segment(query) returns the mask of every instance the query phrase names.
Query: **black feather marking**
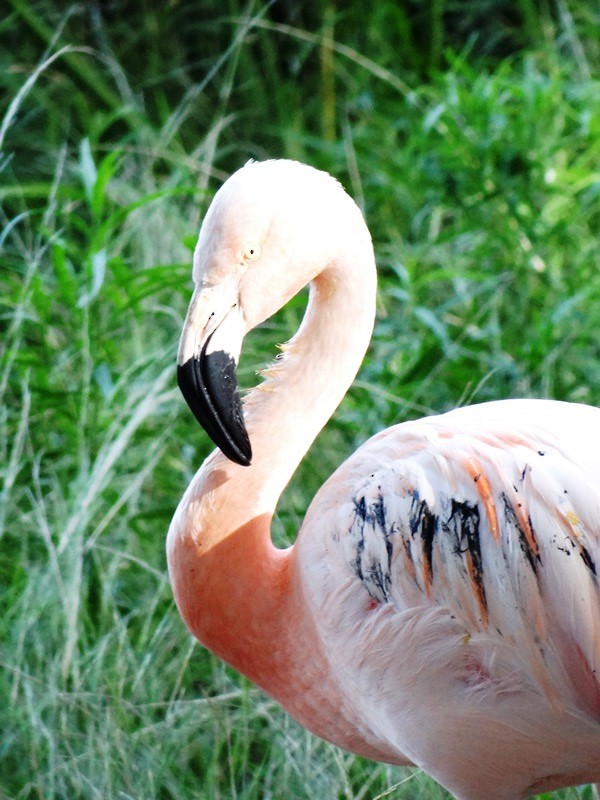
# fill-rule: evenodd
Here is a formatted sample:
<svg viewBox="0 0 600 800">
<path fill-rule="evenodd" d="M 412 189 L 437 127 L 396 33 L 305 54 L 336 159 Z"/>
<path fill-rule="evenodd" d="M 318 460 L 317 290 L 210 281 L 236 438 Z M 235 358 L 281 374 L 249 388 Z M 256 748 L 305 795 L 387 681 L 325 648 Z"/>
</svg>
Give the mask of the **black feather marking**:
<svg viewBox="0 0 600 800">
<path fill-rule="evenodd" d="M 480 514 L 478 506 L 465 501 L 458 501 L 452 497 L 450 515 L 443 528 L 452 532 L 455 537 L 455 552 L 462 557 L 466 555 L 468 570 L 481 612 L 487 621 L 487 601 L 484 580 L 484 574 L 480 534 Z"/>
<path fill-rule="evenodd" d="M 355 575 L 363 584 L 371 597 L 379 602 L 388 602 L 391 598 L 390 592 L 391 584 L 391 565 L 393 553 L 393 543 L 394 527 L 387 524 L 384 499 L 379 489 L 379 494 L 373 502 L 368 504 L 364 495 L 354 498 L 354 518 L 350 527 L 349 534 L 354 546 L 355 556 L 351 561 L 350 565 Z M 372 540 L 373 550 L 369 552 L 369 536 L 382 536 L 386 554 L 385 563 L 377 554 L 377 542 Z"/>
<path fill-rule="evenodd" d="M 579 546 L 580 550 L 580 555 L 586 566 L 593 574 L 597 578 L 597 572 L 595 563 L 589 552 L 585 546 L 584 547 L 580 542 Z"/>
<path fill-rule="evenodd" d="M 530 517 L 528 523 L 530 531 L 530 537 L 528 537 L 527 532 L 522 525 L 512 504 L 506 493 L 502 492 L 501 497 L 504 507 L 506 521 L 517 530 L 520 547 L 537 578 L 538 565 L 541 565 L 541 557 Z M 534 545 L 532 548 L 532 541 Z"/>
<path fill-rule="evenodd" d="M 438 526 L 438 519 L 436 515 L 431 512 L 426 501 L 420 499 L 419 492 L 415 490 L 412 494 L 412 498 L 411 507 L 409 511 L 409 525 L 412 537 L 419 535 L 421 539 L 422 552 L 423 556 L 423 577 L 425 584 L 426 591 L 428 591 L 433 579 L 433 550 L 434 540 Z"/>
</svg>

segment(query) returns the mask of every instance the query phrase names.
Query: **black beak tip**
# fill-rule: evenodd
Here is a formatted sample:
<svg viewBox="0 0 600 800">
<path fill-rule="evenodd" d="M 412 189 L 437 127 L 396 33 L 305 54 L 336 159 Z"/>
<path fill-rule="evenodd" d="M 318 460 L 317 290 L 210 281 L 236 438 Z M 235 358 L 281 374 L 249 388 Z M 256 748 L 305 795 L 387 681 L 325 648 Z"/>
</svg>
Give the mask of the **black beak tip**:
<svg viewBox="0 0 600 800">
<path fill-rule="evenodd" d="M 248 453 L 239 453 L 239 457 L 233 459 L 231 455 L 226 456 L 231 460 L 243 466 L 250 466 L 252 462 L 252 454 L 251 449 L 252 448 L 248 447 Z"/>
<path fill-rule="evenodd" d="M 243 466 L 250 466 L 252 458 L 252 449 L 245 425 L 235 372 L 235 362 L 229 354 L 222 351 L 206 354 L 206 345 L 199 356 L 193 356 L 177 368 L 177 378 L 179 387 L 191 411 L 217 447 L 232 461 Z"/>
</svg>

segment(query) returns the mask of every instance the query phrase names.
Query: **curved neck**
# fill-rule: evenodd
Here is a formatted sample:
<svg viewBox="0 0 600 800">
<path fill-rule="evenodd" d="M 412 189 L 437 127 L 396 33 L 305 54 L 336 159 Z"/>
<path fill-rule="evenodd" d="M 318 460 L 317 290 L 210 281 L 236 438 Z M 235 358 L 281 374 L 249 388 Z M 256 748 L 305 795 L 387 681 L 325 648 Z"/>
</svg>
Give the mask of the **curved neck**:
<svg viewBox="0 0 600 800">
<path fill-rule="evenodd" d="M 311 284 L 307 310 L 300 329 L 291 341 L 284 346 L 281 359 L 263 373 L 266 380 L 250 393 L 245 404 L 246 422 L 254 452 L 252 467 L 236 472 L 236 479 L 244 489 L 245 500 L 255 502 L 255 511 L 273 513 L 280 496 L 313 441 L 340 403 L 360 367 L 371 336 L 375 312 L 375 268 L 361 270 L 358 275 L 345 263 L 329 265 Z"/>
<path fill-rule="evenodd" d="M 245 402 L 246 422 L 253 448 L 253 465 L 244 468 L 228 461 L 219 451 L 210 455 L 192 481 L 179 506 L 169 532 L 168 549 L 170 575 L 179 609 L 192 633 L 210 649 L 271 694 L 296 717 L 320 735 L 343 744 L 335 731 L 335 713 L 320 721 L 306 711 L 307 681 L 311 681 L 305 653 L 311 652 L 310 666 L 318 675 L 310 692 L 322 693 L 316 704 L 336 703 L 336 688 L 326 684 L 329 668 L 306 607 L 296 569 L 294 547 L 280 552 L 270 542 L 270 523 L 279 497 L 309 446 L 338 405 L 360 366 L 372 332 L 375 309 L 376 279 L 372 247 L 368 235 L 350 243 L 347 251 L 323 270 L 312 283 L 307 311 L 297 335 L 285 346 L 283 357 L 265 373 L 266 380 L 251 392 Z"/>
</svg>

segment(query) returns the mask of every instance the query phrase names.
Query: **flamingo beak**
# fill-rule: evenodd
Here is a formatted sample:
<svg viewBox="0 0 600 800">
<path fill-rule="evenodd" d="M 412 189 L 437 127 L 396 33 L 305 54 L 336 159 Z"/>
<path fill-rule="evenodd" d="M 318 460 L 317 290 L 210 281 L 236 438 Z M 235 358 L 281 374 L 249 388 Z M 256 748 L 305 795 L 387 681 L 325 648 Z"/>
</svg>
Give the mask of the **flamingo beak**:
<svg viewBox="0 0 600 800">
<path fill-rule="evenodd" d="M 215 444 L 229 460 L 244 466 L 250 466 L 252 453 L 249 437 L 245 426 L 241 401 L 237 385 L 236 369 L 245 328 L 244 318 L 237 301 L 237 292 L 233 292 L 229 286 L 199 287 L 192 297 L 179 346 L 177 373 L 179 387 L 193 414 Z"/>
</svg>

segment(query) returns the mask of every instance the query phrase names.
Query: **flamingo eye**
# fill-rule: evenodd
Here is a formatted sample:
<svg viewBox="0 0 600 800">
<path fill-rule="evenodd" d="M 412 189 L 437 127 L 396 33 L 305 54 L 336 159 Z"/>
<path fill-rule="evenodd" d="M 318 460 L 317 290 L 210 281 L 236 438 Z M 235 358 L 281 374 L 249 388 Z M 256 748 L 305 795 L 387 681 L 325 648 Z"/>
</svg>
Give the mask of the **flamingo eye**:
<svg viewBox="0 0 600 800">
<path fill-rule="evenodd" d="M 246 247 L 244 251 L 243 256 L 244 260 L 249 261 L 255 260 L 260 256 L 261 250 L 260 246 L 258 244 L 254 244 Z"/>
</svg>

